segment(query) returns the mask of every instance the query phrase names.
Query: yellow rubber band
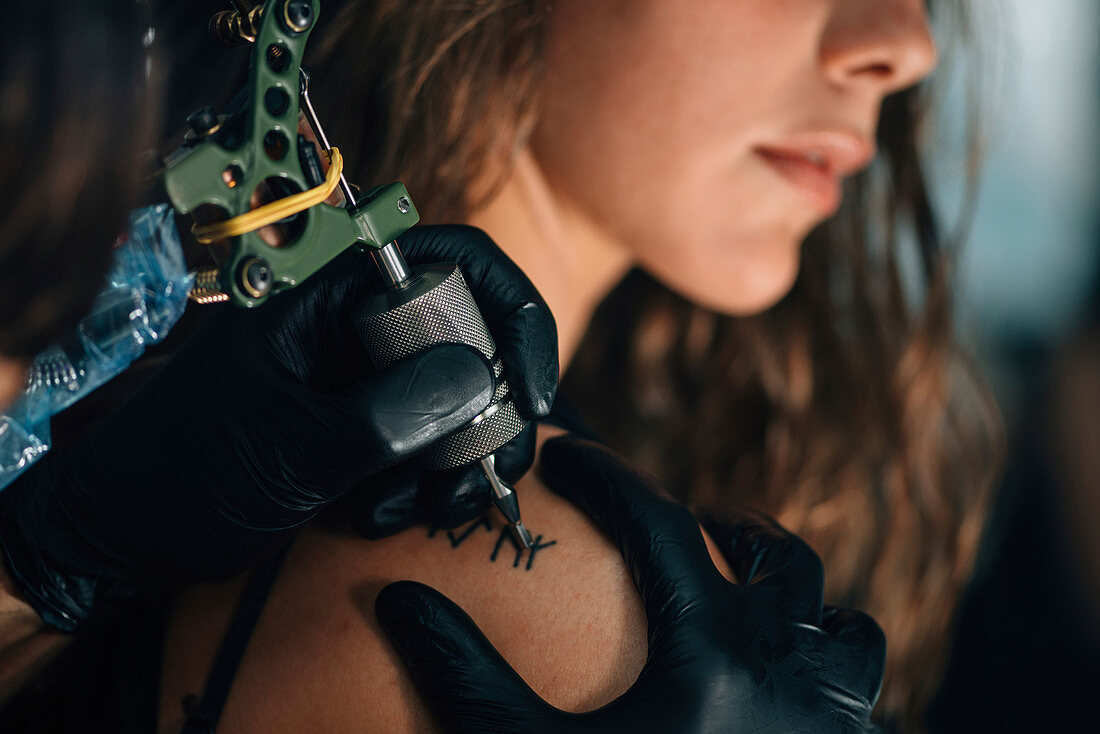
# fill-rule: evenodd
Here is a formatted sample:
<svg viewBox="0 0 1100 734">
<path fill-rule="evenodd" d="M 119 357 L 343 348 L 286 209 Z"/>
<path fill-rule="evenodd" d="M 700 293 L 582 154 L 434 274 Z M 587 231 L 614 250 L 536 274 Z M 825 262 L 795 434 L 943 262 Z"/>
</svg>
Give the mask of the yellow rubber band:
<svg viewBox="0 0 1100 734">
<path fill-rule="evenodd" d="M 327 199 L 338 186 L 343 165 L 343 160 L 338 148 L 334 147 L 328 153 L 330 163 L 324 183 L 316 187 L 288 196 L 227 220 L 192 227 L 192 232 L 199 242 L 205 244 L 257 230 L 317 205 Z"/>
</svg>

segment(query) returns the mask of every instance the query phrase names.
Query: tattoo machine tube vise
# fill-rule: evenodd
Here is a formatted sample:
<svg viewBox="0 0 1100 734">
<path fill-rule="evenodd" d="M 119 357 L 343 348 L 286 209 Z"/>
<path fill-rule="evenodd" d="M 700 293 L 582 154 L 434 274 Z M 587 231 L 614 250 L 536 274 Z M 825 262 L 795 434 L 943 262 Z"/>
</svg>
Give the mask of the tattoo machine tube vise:
<svg viewBox="0 0 1100 734">
<path fill-rule="evenodd" d="M 379 370 L 407 356 L 442 343 L 464 343 L 480 351 L 492 364 L 498 380 L 491 405 L 464 427 L 431 448 L 425 457 L 428 468 L 444 469 L 478 461 L 491 486 L 494 502 L 509 522 L 516 541 L 527 549 L 532 540 L 520 517 L 515 491 L 496 475 L 493 453 L 518 435 L 527 422 L 517 413 L 494 341 L 457 266 L 449 263 L 409 268 L 396 242 L 420 218 L 403 183 L 390 183 L 360 196 L 345 180 L 341 153 L 330 145 L 309 98 L 309 74 L 300 66 L 306 42 L 316 22 L 321 0 L 271 0 L 256 6 L 246 0 L 233 0 L 234 10 L 221 12 L 212 19 L 210 30 L 225 45 L 252 44 L 249 84 L 220 115 L 205 107 L 189 117 L 190 130 L 180 148 L 165 160 L 164 183 L 176 211 L 196 217 L 195 237 L 209 245 L 217 265 L 196 273 L 191 298 L 201 303 L 225 301 L 251 308 L 300 283 L 352 245 L 371 253 L 387 288 L 356 310 L 355 325 Z M 325 175 L 313 144 L 297 132 L 301 112 L 329 160 Z M 344 196 L 343 208 L 325 203 L 338 186 Z M 255 202 L 275 198 L 255 209 Z"/>
</svg>

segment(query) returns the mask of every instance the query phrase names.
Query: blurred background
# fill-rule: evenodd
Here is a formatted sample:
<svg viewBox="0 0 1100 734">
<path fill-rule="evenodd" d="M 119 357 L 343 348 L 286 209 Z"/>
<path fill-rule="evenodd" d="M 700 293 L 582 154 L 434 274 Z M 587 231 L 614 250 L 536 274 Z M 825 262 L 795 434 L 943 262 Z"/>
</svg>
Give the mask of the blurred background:
<svg viewBox="0 0 1100 734">
<path fill-rule="evenodd" d="M 962 333 L 968 336 L 1004 413 L 1009 447 L 1004 477 L 983 542 L 978 567 L 959 617 L 952 657 L 936 707 L 935 730 L 945 732 L 1100 731 L 1100 471 L 1100 199 L 1100 4 L 1093 0 L 1000 0 L 973 4 L 979 13 L 976 33 L 984 63 L 979 80 L 984 113 L 978 130 L 987 146 L 969 234 L 959 266 Z M 963 208 L 967 161 L 945 143 L 934 169 L 944 212 Z M 950 84 L 937 134 L 956 140 L 965 123 L 963 99 L 974 92 L 960 73 Z"/>
</svg>

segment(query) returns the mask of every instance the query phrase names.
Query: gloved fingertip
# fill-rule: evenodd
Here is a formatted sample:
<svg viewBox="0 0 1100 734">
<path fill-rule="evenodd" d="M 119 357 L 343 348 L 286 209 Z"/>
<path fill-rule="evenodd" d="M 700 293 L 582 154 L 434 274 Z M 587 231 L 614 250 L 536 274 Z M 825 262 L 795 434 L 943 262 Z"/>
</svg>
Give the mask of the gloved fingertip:
<svg viewBox="0 0 1100 734">
<path fill-rule="evenodd" d="M 432 526 L 440 530 L 454 530 L 472 521 L 485 514 L 492 504 L 487 498 L 484 503 L 458 505 L 453 507 L 449 513 L 440 517 L 437 521 L 432 522 Z"/>
<path fill-rule="evenodd" d="M 886 638 L 881 628 L 874 619 L 867 614 L 858 610 L 843 608 L 825 607 L 822 616 L 821 628 L 835 637 L 843 639 L 875 651 L 881 650 L 885 652 Z"/>
<path fill-rule="evenodd" d="M 607 462 L 609 450 L 594 442 L 568 434 L 548 439 L 542 446 L 539 453 L 539 470 L 545 482 L 554 492 L 574 502 L 587 496 L 586 490 L 602 486 L 599 473 Z"/>
<path fill-rule="evenodd" d="M 418 582 L 404 580 L 389 584 L 380 591 L 375 603 L 375 611 L 382 628 L 413 670 L 421 673 L 439 670 L 439 666 L 445 666 L 470 657 L 474 641 L 470 630 L 476 628 L 468 616 L 448 598 L 431 587 Z"/>
<path fill-rule="evenodd" d="M 353 531 L 361 537 L 367 540 L 379 540 L 401 532 L 417 524 L 419 518 L 415 511 L 409 511 L 400 513 L 391 512 L 382 517 L 375 515 L 364 515 L 353 517 L 351 523 Z"/>
<path fill-rule="evenodd" d="M 576 458 L 586 441 L 570 434 L 552 437 L 543 443 L 540 453 L 540 463 L 544 465 L 568 465 Z"/>
<path fill-rule="evenodd" d="M 881 627 L 867 613 L 851 609 L 826 607 L 822 615 L 821 628 L 847 651 L 833 659 L 846 664 L 837 668 L 836 679 L 874 704 L 881 692 L 886 659 L 887 641 Z"/>
<path fill-rule="evenodd" d="M 538 420 L 549 415 L 556 395 L 559 377 L 559 363 L 556 326 L 552 313 L 543 302 L 525 301 L 513 310 L 496 329 L 500 351 L 519 411 L 530 420 Z"/>
<path fill-rule="evenodd" d="M 432 592 L 430 588 L 417 582 L 409 581 L 398 581 L 389 584 L 380 591 L 375 602 L 375 612 L 386 631 L 399 633 L 420 621 Z"/>
<path fill-rule="evenodd" d="M 344 500 L 344 508 L 353 530 L 362 537 L 369 540 L 377 540 L 400 532 L 417 523 L 420 516 L 417 503 L 420 476 L 422 472 L 415 464 L 405 463 L 362 480 Z"/>
<path fill-rule="evenodd" d="M 425 472 L 422 479 L 421 508 L 425 521 L 440 529 L 451 529 L 477 517 L 490 506 L 491 488 L 482 470 L 475 464 L 448 470 Z"/>
<path fill-rule="evenodd" d="M 843 633 L 847 628 L 851 619 L 847 609 L 830 606 L 824 606 L 822 614 L 822 629 L 831 634 L 835 635 Z"/>
<path fill-rule="evenodd" d="M 525 413 L 532 420 L 540 420 L 549 416 L 556 398 L 558 373 L 557 369 L 553 369 L 551 374 L 545 375 L 534 385 L 530 386 L 525 407 Z"/>
<path fill-rule="evenodd" d="M 537 447 L 538 427 L 536 423 L 529 423 L 518 435 L 495 452 L 495 467 L 499 476 L 506 482 L 514 483 L 524 476 L 534 463 Z"/>
<path fill-rule="evenodd" d="M 544 393 L 532 395 L 530 400 L 526 406 L 525 414 L 533 420 L 540 420 L 550 415 L 553 399 L 553 395 Z"/>
</svg>

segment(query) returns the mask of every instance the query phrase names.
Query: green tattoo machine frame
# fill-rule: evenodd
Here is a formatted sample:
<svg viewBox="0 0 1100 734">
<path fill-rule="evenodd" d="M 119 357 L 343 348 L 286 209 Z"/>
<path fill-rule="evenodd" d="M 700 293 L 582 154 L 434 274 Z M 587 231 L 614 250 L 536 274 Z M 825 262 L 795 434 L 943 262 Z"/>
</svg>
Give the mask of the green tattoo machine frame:
<svg viewBox="0 0 1100 734">
<path fill-rule="evenodd" d="M 318 0 L 273 0 L 255 8 L 236 2 L 237 10 L 217 14 L 210 26 L 223 42 L 253 42 L 249 84 L 225 114 L 217 116 L 207 107 L 188 118 L 191 128 L 182 146 L 165 161 L 165 185 L 176 212 L 225 220 L 251 211 L 259 190 L 270 198 L 271 192 L 286 195 L 317 188 L 319 182 L 307 180 L 308 166 L 303 163 L 316 153 L 311 141 L 308 152 L 300 148 L 298 130 L 301 94 L 307 93 L 308 75 L 300 69 L 303 52 L 318 15 Z M 196 273 L 194 299 L 203 302 L 226 300 L 245 307 L 258 306 L 270 296 L 302 282 L 350 245 L 379 250 L 417 223 L 419 216 L 403 184 L 393 183 L 371 191 L 351 209 L 320 203 L 296 213 L 280 228 L 288 235 L 274 247 L 255 230 L 213 242 L 219 261 L 217 268 Z"/>
<path fill-rule="evenodd" d="M 309 74 L 300 66 L 305 45 L 318 17 L 320 0 L 271 0 L 256 6 L 247 0 L 233 0 L 234 9 L 215 14 L 209 28 L 226 45 L 252 44 L 249 84 L 220 116 L 205 107 L 188 117 L 189 131 L 181 147 L 165 160 L 165 186 L 176 212 L 194 216 L 196 239 L 209 245 L 217 266 L 196 272 L 190 298 L 201 303 L 225 301 L 251 308 L 302 282 L 351 245 L 370 252 L 387 289 L 368 300 L 355 311 L 355 326 L 378 369 L 441 343 L 462 343 L 477 349 L 492 365 L 497 385 L 490 405 L 462 428 L 431 447 L 423 457 L 429 469 L 447 469 L 478 461 L 490 485 L 494 503 L 507 519 L 518 547 L 530 548 L 532 538 L 521 520 L 516 492 L 496 475 L 494 453 L 524 430 L 527 421 L 518 413 L 493 339 L 457 265 L 449 263 L 408 267 L 396 240 L 420 219 L 402 183 L 385 184 L 362 195 L 345 180 L 340 151 L 330 145 L 309 99 Z M 298 130 L 302 116 L 330 164 L 325 174 L 315 144 Z M 339 187 L 344 206 L 326 204 Z"/>
</svg>

